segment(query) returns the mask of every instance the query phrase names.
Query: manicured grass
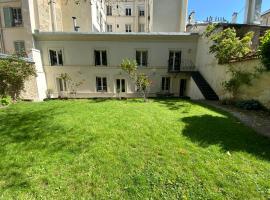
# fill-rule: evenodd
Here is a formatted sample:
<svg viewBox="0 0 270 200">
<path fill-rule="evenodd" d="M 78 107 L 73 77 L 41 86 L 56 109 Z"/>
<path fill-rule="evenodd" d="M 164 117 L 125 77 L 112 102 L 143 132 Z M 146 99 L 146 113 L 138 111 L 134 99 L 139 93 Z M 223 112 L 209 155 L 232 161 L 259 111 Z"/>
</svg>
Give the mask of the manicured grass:
<svg viewBox="0 0 270 200">
<path fill-rule="evenodd" d="M 54 101 L 39 103 L 20 103 L 0 110 L 0 199 L 197 199 L 265 199 L 270 198 L 270 140 L 257 135 L 228 114 L 187 101 L 177 100 L 155 100 L 145 103 L 139 100 L 118 101 L 114 100 L 71 100 L 69 101 Z"/>
</svg>

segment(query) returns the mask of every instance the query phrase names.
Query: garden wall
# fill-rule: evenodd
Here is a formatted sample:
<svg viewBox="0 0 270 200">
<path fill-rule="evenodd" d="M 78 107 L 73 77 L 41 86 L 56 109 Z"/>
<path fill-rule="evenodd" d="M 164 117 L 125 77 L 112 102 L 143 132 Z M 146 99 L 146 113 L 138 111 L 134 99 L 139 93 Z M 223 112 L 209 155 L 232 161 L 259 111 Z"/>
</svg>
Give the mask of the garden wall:
<svg viewBox="0 0 270 200">
<path fill-rule="evenodd" d="M 227 73 L 228 69 L 228 65 L 219 65 L 217 61 L 213 55 L 209 53 L 209 47 L 211 43 L 204 38 L 200 38 L 198 42 L 197 52 L 196 63 L 197 68 L 221 99 L 229 97 L 229 94 L 224 91 L 222 84 L 225 81 L 230 79 L 230 75 Z M 254 99 L 258 100 L 262 103 L 267 107 L 270 108 L 270 72 L 265 72 L 252 81 L 252 86 L 242 86 L 239 93 L 237 97 L 239 99 Z M 257 67 L 261 65 L 260 60 L 258 59 L 249 60 L 230 64 L 234 67 L 242 70 L 246 70 L 250 72 L 254 71 Z"/>
</svg>

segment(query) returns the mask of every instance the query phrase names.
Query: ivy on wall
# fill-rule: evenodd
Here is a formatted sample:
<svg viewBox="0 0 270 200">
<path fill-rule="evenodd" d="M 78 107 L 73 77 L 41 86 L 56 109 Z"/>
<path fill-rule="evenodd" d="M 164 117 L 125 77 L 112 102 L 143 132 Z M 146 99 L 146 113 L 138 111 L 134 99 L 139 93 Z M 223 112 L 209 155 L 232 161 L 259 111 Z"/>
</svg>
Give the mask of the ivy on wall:
<svg viewBox="0 0 270 200">
<path fill-rule="evenodd" d="M 259 52 L 260 57 L 261 55 L 261 60 L 263 64 L 267 71 L 268 70 L 269 72 L 270 68 L 270 31 L 269 29 L 261 39 L 260 41 Z"/>
</svg>

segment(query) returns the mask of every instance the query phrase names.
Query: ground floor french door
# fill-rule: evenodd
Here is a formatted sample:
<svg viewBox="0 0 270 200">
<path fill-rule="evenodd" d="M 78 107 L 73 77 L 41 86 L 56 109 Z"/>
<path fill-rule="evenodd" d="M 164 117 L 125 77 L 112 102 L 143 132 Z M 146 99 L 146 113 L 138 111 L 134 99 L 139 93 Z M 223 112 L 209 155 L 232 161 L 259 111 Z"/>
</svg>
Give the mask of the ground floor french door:
<svg viewBox="0 0 270 200">
<path fill-rule="evenodd" d="M 125 79 L 116 79 L 116 91 L 118 94 L 122 93 L 126 93 L 126 83 Z"/>
</svg>

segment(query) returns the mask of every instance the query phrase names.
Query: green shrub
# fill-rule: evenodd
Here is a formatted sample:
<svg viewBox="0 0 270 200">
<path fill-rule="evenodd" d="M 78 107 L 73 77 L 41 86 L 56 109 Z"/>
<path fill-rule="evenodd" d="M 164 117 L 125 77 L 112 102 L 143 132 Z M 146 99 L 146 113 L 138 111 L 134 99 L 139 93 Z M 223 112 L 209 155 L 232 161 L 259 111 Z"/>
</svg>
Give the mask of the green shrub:
<svg viewBox="0 0 270 200">
<path fill-rule="evenodd" d="M 12 98 L 9 96 L 5 97 L 0 98 L 0 105 L 2 106 L 6 106 L 12 103 Z"/>
<path fill-rule="evenodd" d="M 264 107 L 259 101 L 255 100 L 244 100 L 236 102 L 236 106 L 243 109 L 248 110 L 263 110 L 264 108 Z"/>
<path fill-rule="evenodd" d="M 270 55 L 269 57 L 270 53 L 270 30 L 268 30 L 265 35 L 261 38 L 260 44 L 259 51 L 261 58 L 263 64 L 267 70 L 270 70 Z"/>
</svg>

